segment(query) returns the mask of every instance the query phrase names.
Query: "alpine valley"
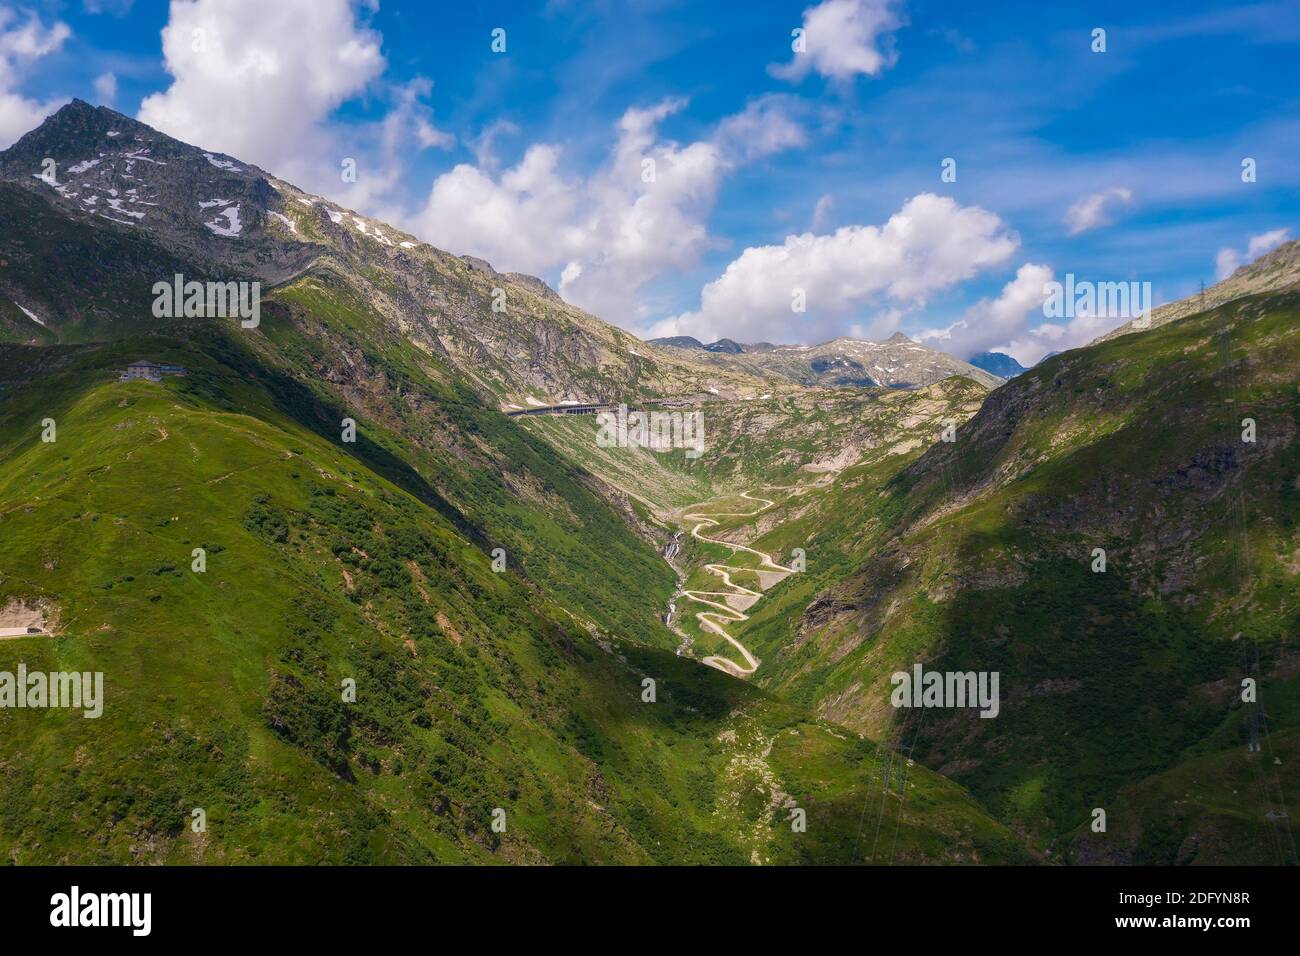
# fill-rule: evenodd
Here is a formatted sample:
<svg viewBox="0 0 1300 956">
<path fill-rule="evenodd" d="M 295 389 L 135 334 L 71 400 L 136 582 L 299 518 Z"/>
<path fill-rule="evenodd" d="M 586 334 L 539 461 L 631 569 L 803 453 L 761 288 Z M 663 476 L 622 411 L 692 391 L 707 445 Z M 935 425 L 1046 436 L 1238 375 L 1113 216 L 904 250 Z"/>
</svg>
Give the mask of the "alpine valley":
<svg viewBox="0 0 1300 956">
<path fill-rule="evenodd" d="M 880 343 L 841 338 L 815 346 L 641 339 L 571 305 L 539 279 L 431 247 L 399 229 L 305 192 L 248 162 L 178 141 L 115 111 L 74 100 L 0 155 L 0 636 L 0 671 L 103 673 L 102 715 L 69 708 L 0 708 L 0 851 L 8 863 L 414 863 L 1293 864 L 1300 757 L 1300 242 L 1287 243 L 1194 298 L 1155 310 L 1148 329 L 1127 328 L 1024 369 L 1005 354 L 966 362 L 900 335 Z M 891 705 L 892 674 L 995 672 L 996 712 Z M 256 289 L 256 319 L 153 308 L 178 279 Z M 624 406 L 651 424 L 638 441 L 597 442 L 598 421 Z M 699 454 L 672 444 L 686 415 L 703 428 Z"/>
</svg>

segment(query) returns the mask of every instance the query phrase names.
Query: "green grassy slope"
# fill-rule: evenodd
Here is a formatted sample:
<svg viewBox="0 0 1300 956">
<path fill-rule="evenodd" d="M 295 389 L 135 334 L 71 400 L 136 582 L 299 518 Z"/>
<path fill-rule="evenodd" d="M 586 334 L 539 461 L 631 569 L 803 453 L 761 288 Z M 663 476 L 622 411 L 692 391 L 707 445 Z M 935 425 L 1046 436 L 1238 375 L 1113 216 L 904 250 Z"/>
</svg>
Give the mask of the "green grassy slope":
<svg viewBox="0 0 1300 956">
<path fill-rule="evenodd" d="M 939 445 L 882 487 L 877 535 L 867 542 L 862 569 L 823 594 L 784 634 L 800 654 L 774 682 L 826 715 L 884 738 L 908 721 L 920 759 L 969 786 L 998 817 L 1061 842 L 1099 805 L 1117 813 L 1138 782 L 1195 759 L 1224 762 L 1244 744 L 1232 708 L 1244 676 L 1262 681 L 1262 706 L 1275 715 L 1295 714 L 1293 682 L 1279 681 L 1295 651 L 1300 459 L 1295 440 L 1300 420 L 1300 325 L 1294 293 L 1250 297 L 1145 334 L 1060 355 L 993 393 L 954 445 Z M 889 707 L 889 674 L 919 661 L 934 670 L 999 670 L 1004 708 L 996 720 L 938 713 L 913 732 L 917 716 Z M 1299 784 L 1291 763 L 1269 764 L 1252 754 L 1259 772 L 1278 776 L 1271 804 L 1248 795 L 1243 778 L 1239 806 L 1256 846 L 1267 846 Z M 1257 422 L 1257 442 L 1242 442 L 1243 418 Z M 1107 550 L 1106 572 L 1092 572 L 1094 547 Z M 1286 732 L 1292 716 L 1278 716 L 1269 727 Z"/>
<path fill-rule="evenodd" d="M 508 566 L 535 581 L 568 607 L 605 630 L 663 647 L 672 643 L 655 614 L 671 590 L 673 576 L 654 551 L 575 469 L 500 413 L 486 407 L 448 366 L 418 349 L 369 310 L 347 284 L 330 275 L 314 274 L 278 291 L 266 307 L 261 335 L 248 341 L 274 375 L 279 405 L 322 434 L 337 434 L 343 416 L 359 422 L 359 446 L 387 475 L 411 488 L 432 490 L 473 527 L 460 528 L 486 550 L 505 549 Z"/>
<path fill-rule="evenodd" d="M 620 641 L 597 643 L 548 597 L 513 574 L 492 574 L 487 557 L 421 487 L 378 449 L 350 448 L 302 423 L 304 407 L 284 408 L 284 384 L 242 353 L 241 340 L 193 330 L 193 338 L 149 341 L 149 355 L 189 365 L 192 376 L 159 384 L 114 382 L 114 371 L 146 344 L 3 349 L 0 600 L 45 601 L 60 619 L 56 635 L 0 641 L 0 668 L 100 670 L 106 675 L 105 715 L 94 721 L 66 711 L 0 710 L 0 841 L 14 862 L 350 862 L 475 861 L 735 862 L 822 858 L 868 860 L 870 851 L 842 852 L 871 792 L 872 751 L 743 685 L 667 653 Z M 898 859 L 1027 860 L 1020 844 L 946 780 L 919 772 L 907 802 L 883 808 L 898 823 Z M 808 833 L 791 832 L 779 793 L 808 808 Z M 658 680 L 658 702 L 641 702 L 643 676 Z M 40 420 L 57 421 L 57 441 L 40 442 Z M 205 834 L 188 826 L 195 807 L 208 815 Z M 343 679 L 356 680 L 356 703 L 340 700 Z M 496 806 L 508 813 L 504 834 L 489 826 Z M 195 547 L 207 551 L 206 572 L 190 570 Z"/>
</svg>

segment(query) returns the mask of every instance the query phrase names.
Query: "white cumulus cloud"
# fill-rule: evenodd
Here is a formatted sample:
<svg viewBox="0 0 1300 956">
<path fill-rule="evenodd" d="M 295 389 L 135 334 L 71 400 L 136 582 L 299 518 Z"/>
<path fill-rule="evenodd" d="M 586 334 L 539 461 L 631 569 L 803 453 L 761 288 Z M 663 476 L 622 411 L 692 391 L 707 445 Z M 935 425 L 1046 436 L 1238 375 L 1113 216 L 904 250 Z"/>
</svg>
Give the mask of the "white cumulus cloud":
<svg viewBox="0 0 1300 956">
<path fill-rule="evenodd" d="M 341 158 L 323 123 L 340 104 L 363 91 L 385 68 L 380 35 L 357 21 L 352 3 L 342 0 L 173 0 L 162 36 L 164 66 L 173 78 L 170 87 L 143 100 L 138 119 L 183 141 L 238 157 L 287 177 L 302 176 L 303 169 L 331 164 L 337 172 Z"/>
<path fill-rule="evenodd" d="M 725 119 L 719 125 L 715 139 L 720 149 L 728 156 L 738 161 L 752 161 L 788 149 L 806 145 L 806 132 L 795 116 L 799 107 L 793 98 L 770 94 L 753 99 L 743 111 Z"/>
<path fill-rule="evenodd" d="M 976 275 L 980 270 L 1006 262 L 1018 246 L 1018 239 L 998 216 L 977 206 L 961 206 L 951 198 L 925 193 L 911 198 L 882 226 L 849 225 L 826 235 L 789 235 L 782 244 L 747 248 L 719 277 L 702 288 L 700 309 L 660 321 L 651 332 L 656 335 L 692 335 L 705 341 L 725 336 L 744 341 L 821 341 L 865 309 L 922 306 L 928 296 Z M 897 313 L 887 312 L 872 324 L 877 328 L 897 323 Z M 801 295 L 807 312 L 794 311 Z"/>
<path fill-rule="evenodd" d="M 1034 365 L 1050 352 L 1059 352 L 1086 345 L 1128 319 L 1122 318 L 1081 314 L 1064 323 L 1046 322 L 1026 331 L 1000 346 L 995 346 L 990 350 L 1009 354 L 1026 367 Z"/>
<path fill-rule="evenodd" d="M 112 106 L 116 99 L 118 90 L 117 77 L 113 72 L 106 72 L 96 77 L 94 81 L 94 89 L 98 104 Z"/>
<path fill-rule="evenodd" d="M 504 171 L 498 178 L 471 164 L 460 164 L 436 179 L 424 209 L 408 225 L 429 243 L 460 253 L 486 258 L 500 269 L 537 273 L 561 262 L 576 238 L 571 224 L 580 189 L 577 183 L 565 181 L 558 172 L 559 149 L 542 143 L 529 148 L 518 165 Z"/>
<path fill-rule="evenodd" d="M 1008 354 L 1027 367 L 1034 365 L 1050 352 L 1057 352 L 1085 345 L 1129 319 L 1127 316 L 1098 315 L 1087 312 L 1076 312 L 1063 321 L 1043 321 L 1045 315 L 1044 304 L 1049 297 L 1048 284 L 1054 281 L 1053 269 L 1045 265 L 1025 262 L 996 298 L 980 300 L 968 309 L 961 319 L 944 329 L 930 329 L 915 336 L 921 341 L 965 360 L 986 350 Z"/>
<path fill-rule="evenodd" d="M 646 316 L 637 294 L 646 284 L 670 269 L 690 268 L 711 241 L 705 222 L 724 174 L 740 164 L 804 142 L 804 134 L 785 98 L 768 96 L 752 101 L 743 111 L 721 121 L 710 137 L 684 145 L 658 136 L 660 123 L 686 106 L 686 100 L 670 98 L 648 107 L 628 109 L 616 124 L 615 142 L 605 163 L 588 177 L 565 173 L 559 146 L 534 143 L 515 166 L 498 172 L 490 148 L 482 149 L 479 164 L 461 164 L 436 179 L 424 207 L 406 220 L 407 227 L 434 245 L 487 259 L 498 269 L 534 273 L 561 268 L 560 290 L 565 298 L 611 321 L 631 328 Z"/>
<path fill-rule="evenodd" d="M 381 51 L 382 35 L 363 20 L 371 4 L 329 0 L 172 0 L 162 39 L 164 63 L 173 80 L 167 88 L 144 99 L 139 114 L 140 120 L 184 141 L 246 160 L 302 187 L 378 217 L 401 219 L 397 197 L 411 157 L 428 148 L 450 149 L 456 138 L 434 125 L 432 109 L 422 102 L 432 91 L 432 81 L 421 76 L 399 84 L 382 80 L 387 63 Z M 349 99 L 376 91 L 388 107 L 377 120 L 349 125 L 337 119 L 334 112 Z M 356 178 L 342 176 L 345 166 Z"/>
<path fill-rule="evenodd" d="M 1051 267 L 1026 262 L 1019 269 L 1015 277 L 1005 285 L 997 298 L 979 300 L 967 310 L 963 317 L 945 329 L 933 329 L 920 333 L 917 338 L 929 345 L 965 359 L 981 352 L 988 351 L 1025 331 L 1029 317 L 1036 309 L 1041 318 L 1041 308 L 1048 295 L 1044 286 L 1053 280 Z"/>
<path fill-rule="evenodd" d="M 804 10 L 802 24 L 803 38 L 791 40 L 793 45 L 803 42 L 803 50 L 795 49 L 790 63 L 770 66 L 769 71 L 778 78 L 799 81 L 812 71 L 837 81 L 848 81 L 859 75 L 878 76 L 897 61 L 893 33 L 905 23 L 892 0 L 826 0 Z"/>
</svg>

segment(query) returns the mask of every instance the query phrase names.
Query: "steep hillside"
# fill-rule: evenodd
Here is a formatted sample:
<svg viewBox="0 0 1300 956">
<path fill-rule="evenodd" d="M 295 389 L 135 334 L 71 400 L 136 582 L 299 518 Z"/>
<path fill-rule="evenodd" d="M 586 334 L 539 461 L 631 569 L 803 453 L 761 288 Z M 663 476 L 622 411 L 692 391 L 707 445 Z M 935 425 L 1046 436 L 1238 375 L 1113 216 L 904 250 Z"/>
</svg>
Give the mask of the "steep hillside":
<svg viewBox="0 0 1300 956">
<path fill-rule="evenodd" d="M 1110 807 L 1136 840 L 1139 782 L 1190 760 L 1212 761 L 1283 730 L 1295 719 L 1293 665 L 1300 620 L 1296 575 L 1300 572 L 1300 463 L 1296 443 L 1300 412 L 1295 384 L 1300 378 L 1300 298 L 1293 294 L 1250 296 L 1145 334 L 1061 354 L 994 391 L 952 444 L 937 443 L 914 464 L 886 482 L 872 506 L 877 531 L 863 539 L 861 570 L 816 597 L 796 625 L 774 620 L 754 643 L 780 648 L 765 664 L 768 685 L 879 738 L 905 728 L 925 763 L 969 785 L 995 814 L 1048 838 L 1064 839 L 1096 807 Z M 1000 671 L 1003 702 L 998 718 L 894 710 L 888 675 L 919 662 L 933 670 Z M 1253 754 L 1235 791 L 1239 838 L 1267 847 L 1298 788 L 1293 764 Z M 1181 840 L 1196 836 L 1196 821 L 1215 819 L 1188 806 L 1180 817 L 1159 821 Z M 1259 680 L 1261 705 L 1241 706 L 1241 680 Z M 1098 570 L 1096 548 L 1105 550 L 1105 571 Z"/>
<path fill-rule="evenodd" d="M 713 416 L 713 466 L 696 473 L 678 455 L 589 449 L 572 422 L 537 424 L 556 448 L 649 500 L 659 487 L 678 508 L 662 515 L 683 529 L 671 553 L 684 575 L 672 616 L 689 654 L 724 656 L 758 685 L 916 756 L 967 785 L 995 815 L 1051 844 L 1057 856 L 1078 862 L 1295 862 L 1287 821 L 1299 784 L 1290 755 L 1300 724 L 1297 576 L 1300 572 L 1300 464 L 1295 441 L 1300 425 L 1300 296 L 1285 293 L 1246 297 L 1157 330 L 1056 356 L 987 395 L 948 393 L 947 400 L 876 417 L 884 430 L 874 442 L 847 440 L 843 425 L 864 417 L 865 406 L 812 419 L 780 413 L 790 402 L 751 403 Z M 920 663 L 930 670 L 999 672 L 1002 708 L 994 720 L 966 711 L 898 710 L 891 706 L 891 675 Z M 713 619 L 735 643 L 693 620 L 700 607 L 693 594 L 734 609 Z M 1110 835 L 1091 832 L 1091 812 L 1099 806 L 1110 814 Z M 1259 703 L 1240 700 L 1245 677 L 1258 681 Z M 787 574 L 797 549 L 804 552 L 806 570 Z M 938 440 L 944 422 L 957 423 L 952 443 Z"/>
<path fill-rule="evenodd" d="M 503 547 L 512 569 L 547 589 L 596 626 L 665 647 L 673 640 L 656 621 L 657 610 L 672 587 L 672 576 L 636 526 L 609 508 L 587 478 L 494 411 L 495 397 L 409 322 L 391 317 L 395 297 L 377 293 L 369 277 L 390 275 L 324 245 L 311 245 L 312 257 L 294 250 L 296 276 L 263 291 L 259 327 L 239 330 L 229 343 L 190 336 L 206 324 L 238 326 L 234 319 L 158 319 L 152 313 L 152 283 L 172 275 L 225 279 L 233 274 L 208 254 L 226 249 L 231 237 L 215 236 L 185 210 L 146 206 L 144 224 L 158 219 L 158 229 L 130 228 L 64 207 L 87 197 L 88 189 L 48 204 L 49 185 L 31 177 L 34 190 L 0 183 L 0 283 L 13 301 L 2 311 L 23 341 L 95 341 L 152 333 L 182 334 L 181 347 L 220 348 L 229 362 L 267 376 L 282 408 L 319 434 L 338 434 L 347 416 L 358 421 L 358 446 L 383 473 L 451 515 L 461 532 L 484 548 Z M 148 145 L 122 144 L 122 157 L 149 150 L 158 163 L 105 159 L 90 169 L 132 177 L 196 164 L 221 177 L 252 176 L 248 168 L 213 167 L 209 157 L 113 113 L 73 104 L 3 155 L 10 166 L 67 139 L 66 125 L 120 133 L 111 142 L 149 135 Z M 291 246 L 267 233 L 283 223 L 268 214 L 241 254 L 268 260 L 272 271 L 282 272 L 280 253 Z M 466 271 L 465 283 L 446 286 L 458 295 L 470 295 L 477 274 L 459 260 L 428 249 Z M 161 353 L 145 338 L 138 354 L 123 359 L 160 358 Z M 235 196 L 235 184 L 223 183 L 224 192 Z M 199 189 L 184 176 L 185 189 Z"/>
</svg>

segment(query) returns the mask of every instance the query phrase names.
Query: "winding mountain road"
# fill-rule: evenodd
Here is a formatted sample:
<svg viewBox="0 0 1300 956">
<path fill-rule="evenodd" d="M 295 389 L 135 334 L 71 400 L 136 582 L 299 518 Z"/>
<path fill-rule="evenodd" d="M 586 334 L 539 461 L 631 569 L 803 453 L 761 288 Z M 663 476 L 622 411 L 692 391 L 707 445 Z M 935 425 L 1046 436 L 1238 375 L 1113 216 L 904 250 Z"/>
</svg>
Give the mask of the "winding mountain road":
<svg viewBox="0 0 1300 956">
<path fill-rule="evenodd" d="M 745 551 L 760 558 L 761 568 L 743 568 L 719 564 L 705 564 L 705 570 L 721 578 L 724 585 L 730 589 L 726 592 L 682 590 L 682 596 L 716 610 L 695 612 L 702 628 L 723 638 L 735 647 L 744 660 L 743 664 L 715 654 L 703 658 L 703 663 L 740 678 L 753 674 L 760 662 L 746 647 L 726 630 L 725 624 L 742 622 L 750 618 L 746 612 L 761 598 L 763 592 L 750 589 L 736 583 L 731 579 L 730 572 L 747 572 L 758 574 L 760 587 L 765 590 L 796 571 L 774 561 L 769 553 L 702 534 L 702 529 L 721 524 L 715 519 L 723 517 L 753 517 L 774 505 L 775 501 L 742 492 L 740 497 L 762 504 L 756 511 L 742 513 L 730 512 L 701 513 L 693 510 L 708 502 L 699 502 L 683 514 L 683 520 L 697 522 L 691 529 L 692 537 L 729 548 L 734 551 Z M 783 486 L 768 486 L 776 490 L 792 490 Z"/>
</svg>

